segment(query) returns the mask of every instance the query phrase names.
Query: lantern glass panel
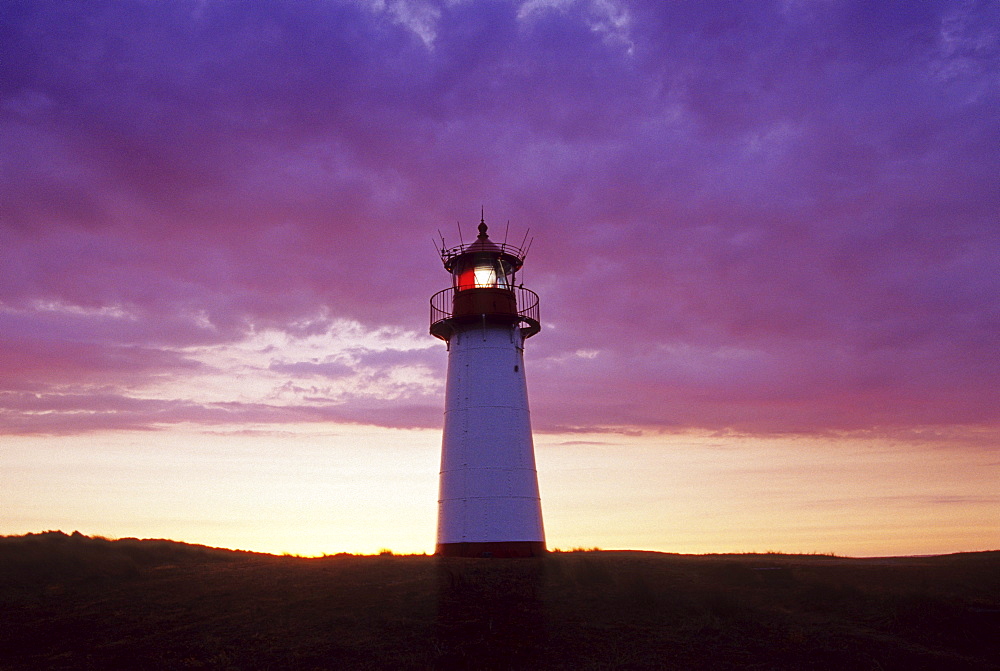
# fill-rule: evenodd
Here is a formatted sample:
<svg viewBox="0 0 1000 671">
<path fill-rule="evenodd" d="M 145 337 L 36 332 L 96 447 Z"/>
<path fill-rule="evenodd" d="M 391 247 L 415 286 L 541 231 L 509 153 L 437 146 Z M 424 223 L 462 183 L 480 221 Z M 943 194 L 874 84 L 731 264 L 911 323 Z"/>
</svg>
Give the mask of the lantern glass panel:
<svg viewBox="0 0 1000 671">
<path fill-rule="evenodd" d="M 504 263 L 501 259 L 491 255 L 480 255 L 459 265 L 454 272 L 454 281 L 456 289 L 460 291 L 476 288 L 496 288 L 509 289 L 511 282 L 509 264 Z"/>
</svg>

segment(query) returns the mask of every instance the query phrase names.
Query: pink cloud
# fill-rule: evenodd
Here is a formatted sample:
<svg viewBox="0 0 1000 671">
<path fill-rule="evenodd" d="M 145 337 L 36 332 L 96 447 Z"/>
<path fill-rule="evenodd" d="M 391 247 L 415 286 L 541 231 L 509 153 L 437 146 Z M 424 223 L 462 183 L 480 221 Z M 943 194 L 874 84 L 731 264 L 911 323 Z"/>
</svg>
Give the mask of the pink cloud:
<svg viewBox="0 0 1000 671">
<path fill-rule="evenodd" d="M 711 3 L 623 5 L 631 19 L 612 35 L 583 4 L 519 17 L 516 3 L 442 4 L 420 33 L 400 20 L 346 2 L 264 6 L 111 5 L 99 10 L 36 4 L 17 5 L 1 28 L 0 57 L 10 76 L 0 78 L 0 164 L 6 192 L 0 206 L 1 389 L 16 394 L 30 389 L 52 399 L 68 389 L 125 399 L 159 376 L 182 377 L 202 370 L 181 349 L 235 343 L 266 327 L 301 335 L 324 332 L 339 318 L 415 331 L 426 328 L 427 298 L 448 283 L 429 242 L 439 228 L 452 239 L 457 218 L 470 230 L 482 203 L 496 236 L 507 218 L 518 236 L 530 225 L 535 238 L 523 279 L 542 296 L 543 333 L 527 345 L 535 426 L 686 428 L 805 431 L 996 423 L 1000 306 L 996 92 L 997 8 L 986 4 L 906 3 L 875 11 L 863 2 L 740 6 Z M 174 398 L 153 410 L 95 410 L 83 424 L 109 427 L 256 417 L 276 421 L 367 421 L 390 426 L 434 426 L 441 414 L 416 391 L 392 402 L 359 397 L 325 409 L 209 406 Z M 440 373 L 445 355 L 370 353 L 367 365 L 382 373 L 417 362 Z M 15 403 L 6 410 L 5 428 L 44 422 Z M 309 362 L 279 359 L 304 375 Z M 600 351 L 593 360 L 570 356 L 579 349 Z"/>
</svg>

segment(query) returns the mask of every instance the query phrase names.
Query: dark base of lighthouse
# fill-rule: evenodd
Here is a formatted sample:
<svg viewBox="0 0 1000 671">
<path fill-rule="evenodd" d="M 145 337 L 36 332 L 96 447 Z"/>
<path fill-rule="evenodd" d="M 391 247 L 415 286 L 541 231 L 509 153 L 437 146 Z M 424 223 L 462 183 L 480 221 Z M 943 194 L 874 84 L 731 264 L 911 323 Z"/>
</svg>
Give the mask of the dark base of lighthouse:
<svg viewBox="0 0 1000 671">
<path fill-rule="evenodd" d="M 442 543 L 436 546 L 435 555 L 442 557 L 487 558 L 519 558 L 544 556 L 547 552 L 544 541 L 507 541 L 499 542 Z"/>
</svg>

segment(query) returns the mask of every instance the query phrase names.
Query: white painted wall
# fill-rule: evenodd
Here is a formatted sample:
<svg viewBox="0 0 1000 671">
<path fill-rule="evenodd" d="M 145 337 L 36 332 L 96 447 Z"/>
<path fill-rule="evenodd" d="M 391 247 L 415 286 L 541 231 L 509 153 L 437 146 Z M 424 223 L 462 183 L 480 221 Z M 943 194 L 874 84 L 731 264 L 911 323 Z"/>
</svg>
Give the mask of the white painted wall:
<svg viewBox="0 0 1000 671">
<path fill-rule="evenodd" d="M 438 543 L 525 541 L 544 541 L 544 536 L 530 422 L 523 357 L 523 342 L 519 329 L 512 326 L 478 324 L 460 327 L 450 340 L 439 497 Z"/>
</svg>

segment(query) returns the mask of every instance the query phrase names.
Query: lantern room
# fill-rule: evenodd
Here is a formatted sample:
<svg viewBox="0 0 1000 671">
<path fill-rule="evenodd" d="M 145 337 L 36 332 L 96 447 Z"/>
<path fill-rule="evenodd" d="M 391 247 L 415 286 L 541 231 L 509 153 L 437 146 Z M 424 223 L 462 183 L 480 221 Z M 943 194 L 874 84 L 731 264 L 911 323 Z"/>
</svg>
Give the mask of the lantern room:
<svg viewBox="0 0 1000 671">
<path fill-rule="evenodd" d="M 511 250 L 506 244 L 497 245 L 488 238 L 488 228 L 483 219 L 479 225 L 479 236 L 472 244 L 448 251 L 443 259 L 445 267 L 453 276 L 453 287 L 459 292 L 474 289 L 502 289 L 509 290 L 515 285 L 515 274 L 522 264 L 522 257 L 517 254 L 518 250 Z"/>
<path fill-rule="evenodd" d="M 431 333 L 447 341 L 458 322 L 494 322 L 521 325 L 524 338 L 539 331 L 537 295 L 517 284 L 516 275 L 522 266 L 527 251 L 505 242 L 498 244 L 489 239 L 488 228 L 483 217 L 478 227 L 479 234 L 474 242 L 449 248 L 445 247 L 442 238 L 441 256 L 444 267 L 452 276 L 452 286 L 434 295 L 431 300 Z"/>
<path fill-rule="evenodd" d="M 513 282 L 514 271 L 510 264 L 494 254 L 483 252 L 466 255 L 457 263 L 453 272 L 454 286 L 457 291 L 462 291 L 476 288 L 501 289 L 509 289 Z"/>
</svg>

